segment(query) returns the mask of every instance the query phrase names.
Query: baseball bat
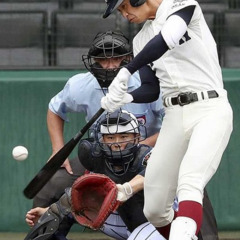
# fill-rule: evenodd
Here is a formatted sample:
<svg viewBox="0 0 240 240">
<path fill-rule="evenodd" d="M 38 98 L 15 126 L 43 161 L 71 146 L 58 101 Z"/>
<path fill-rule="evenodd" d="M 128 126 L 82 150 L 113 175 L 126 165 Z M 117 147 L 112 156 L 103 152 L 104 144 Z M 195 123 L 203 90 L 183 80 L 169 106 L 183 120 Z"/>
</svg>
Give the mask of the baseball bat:
<svg viewBox="0 0 240 240">
<path fill-rule="evenodd" d="M 97 112 L 75 136 L 70 140 L 45 164 L 25 188 L 23 192 L 26 198 L 32 199 L 42 188 L 50 179 L 56 172 L 61 166 L 77 144 L 83 136 L 91 126 L 100 116 L 104 111 L 104 109 L 100 108 Z"/>
</svg>

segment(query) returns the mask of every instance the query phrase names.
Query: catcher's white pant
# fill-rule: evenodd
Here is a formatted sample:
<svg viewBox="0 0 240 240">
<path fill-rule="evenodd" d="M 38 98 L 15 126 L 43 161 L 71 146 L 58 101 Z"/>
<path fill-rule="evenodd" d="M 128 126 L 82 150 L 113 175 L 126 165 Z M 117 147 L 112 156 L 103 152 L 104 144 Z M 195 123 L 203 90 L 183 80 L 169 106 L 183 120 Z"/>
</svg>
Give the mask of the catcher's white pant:
<svg viewBox="0 0 240 240">
<path fill-rule="evenodd" d="M 156 229 L 152 224 L 148 222 L 140 225 L 132 232 L 128 231 L 127 227 L 117 212 L 111 213 L 100 230 L 105 234 L 117 240 L 165 240 L 165 239 Z"/>
<path fill-rule="evenodd" d="M 184 106 L 175 105 L 165 109 L 165 115 L 159 136 L 150 158 L 149 158 L 145 176 L 144 189 L 145 202 L 144 211 L 145 215 L 152 224 L 157 227 L 165 226 L 171 222 L 173 218 L 173 211 L 172 206 L 174 197 L 177 195 L 179 202 L 186 200 L 190 200 L 198 202 L 202 205 L 203 193 L 203 189 L 214 174 L 218 167 L 223 153 L 228 143 L 232 130 L 232 110 L 227 98 L 227 94 L 225 90 L 219 91 L 219 97 L 207 100 L 198 101 Z"/>
</svg>

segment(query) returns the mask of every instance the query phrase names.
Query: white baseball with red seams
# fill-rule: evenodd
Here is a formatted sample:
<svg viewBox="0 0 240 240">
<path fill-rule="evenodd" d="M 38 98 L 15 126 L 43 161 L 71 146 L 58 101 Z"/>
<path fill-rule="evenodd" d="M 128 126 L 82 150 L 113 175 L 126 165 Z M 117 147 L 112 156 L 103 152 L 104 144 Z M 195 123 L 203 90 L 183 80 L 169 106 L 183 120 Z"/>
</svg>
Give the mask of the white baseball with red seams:
<svg viewBox="0 0 240 240">
<path fill-rule="evenodd" d="M 26 147 L 22 146 L 17 146 L 13 148 L 12 153 L 13 158 L 18 161 L 22 161 L 26 159 L 28 156 L 28 151 Z"/>
</svg>

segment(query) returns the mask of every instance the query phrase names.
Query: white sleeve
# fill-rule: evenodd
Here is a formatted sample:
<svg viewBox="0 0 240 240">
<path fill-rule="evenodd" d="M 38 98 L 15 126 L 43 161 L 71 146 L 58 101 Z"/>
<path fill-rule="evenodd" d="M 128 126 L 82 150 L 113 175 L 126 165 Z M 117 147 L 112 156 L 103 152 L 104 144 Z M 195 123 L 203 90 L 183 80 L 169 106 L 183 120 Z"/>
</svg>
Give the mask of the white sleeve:
<svg viewBox="0 0 240 240">
<path fill-rule="evenodd" d="M 164 25 L 161 31 L 163 37 L 165 41 L 169 48 L 169 49 L 173 49 L 176 45 L 178 45 L 180 40 L 186 32 L 187 30 L 187 25 L 185 21 L 180 17 L 177 15 L 171 15 L 167 20 Z"/>
</svg>

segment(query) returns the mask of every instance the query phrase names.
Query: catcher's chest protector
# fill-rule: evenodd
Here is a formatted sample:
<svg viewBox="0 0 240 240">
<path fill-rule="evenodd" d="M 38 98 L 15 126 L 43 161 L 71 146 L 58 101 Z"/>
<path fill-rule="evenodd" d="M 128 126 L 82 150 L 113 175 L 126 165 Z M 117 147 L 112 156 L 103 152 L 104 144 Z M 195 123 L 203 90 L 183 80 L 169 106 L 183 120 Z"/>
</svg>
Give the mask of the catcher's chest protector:
<svg viewBox="0 0 240 240">
<path fill-rule="evenodd" d="M 117 184 L 122 184 L 129 181 L 147 167 L 143 165 L 143 160 L 146 154 L 150 152 L 151 151 L 151 147 L 144 145 L 140 145 L 138 150 L 136 154 L 133 162 L 126 173 L 126 174 L 119 176 L 114 174 L 107 166 L 104 158 L 98 159 L 95 162 L 93 159 L 93 166 L 94 164 L 93 171 L 95 173 L 99 173 L 107 175 L 110 178 Z"/>
</svg>

